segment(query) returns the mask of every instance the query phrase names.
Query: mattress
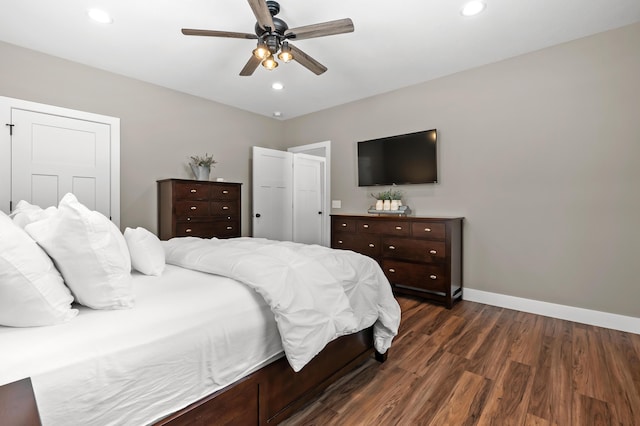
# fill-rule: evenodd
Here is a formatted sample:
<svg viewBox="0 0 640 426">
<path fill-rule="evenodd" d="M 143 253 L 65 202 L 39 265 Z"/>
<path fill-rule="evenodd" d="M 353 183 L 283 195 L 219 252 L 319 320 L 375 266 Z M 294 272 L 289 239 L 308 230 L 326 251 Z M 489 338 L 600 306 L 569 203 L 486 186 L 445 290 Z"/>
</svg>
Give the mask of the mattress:
<svg viewBox="0 0 640 426">
<path fill-rule="evenodd" d="M 103 311 L 77 306 L 80 314 L 68 323 L 50 327 L 20 328 L 0 327 L 0 385 L 26 377 L 31 377 L 43 425 L 137 425 L 150 424 L 247 375 L 283 355 L 281 341 L 272 312 L 262 297 L 246 286 L 227 278 L 167 265 L 161 278 L 133 273 L 136 306 L 132 309 Z"/>
</svg>

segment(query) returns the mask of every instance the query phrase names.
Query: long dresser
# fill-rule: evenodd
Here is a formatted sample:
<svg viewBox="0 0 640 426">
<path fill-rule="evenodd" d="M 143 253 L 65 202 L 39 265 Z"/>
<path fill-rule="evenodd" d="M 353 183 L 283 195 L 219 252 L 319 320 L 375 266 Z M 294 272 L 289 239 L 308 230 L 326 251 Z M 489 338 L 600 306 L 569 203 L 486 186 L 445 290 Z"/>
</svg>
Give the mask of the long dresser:
<svg viewBox="0 0 640 426">
<path fill-rule="evenodd" d="M 158 216 L 159 238 L 165 240 L 175 237 L 191 236 L 207 238 L 228 238 L 241 236 L 241 183 L 216 182 L 176 179 L 165 179 L 157 181 L 158 199 Z"/>
<path fill-rule="evenodd" d="M 462 231 L 463 217 L 438 218 L 405 216 L 400 217 L 379 215 L 331 215 L 332 224 L 331 243 L 332 248 L 352 250 L 371 257 L 379 262 L 395 293 L 411 295 L 443 304 L 450 309 L 455 301 L 462 298 Z"/>
</svg>

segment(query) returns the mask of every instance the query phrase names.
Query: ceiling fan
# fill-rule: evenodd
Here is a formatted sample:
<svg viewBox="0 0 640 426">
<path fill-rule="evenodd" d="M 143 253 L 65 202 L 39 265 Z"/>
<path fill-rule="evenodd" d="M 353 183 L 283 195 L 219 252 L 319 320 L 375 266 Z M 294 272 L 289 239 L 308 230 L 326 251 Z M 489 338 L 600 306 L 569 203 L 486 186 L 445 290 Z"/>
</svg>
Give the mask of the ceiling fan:
<svg viewBox="0 0 640 426">
<path fill-rule="evenodd" d="M 317 75 L 324 73 L 327 69 L 326 67 L 298 48 L 290 44 L 288 40 L 300 40 L 344 33 L 353 32 L 354 28 L 352 20 L 348 18 L 294 28 L 290 29 L 284 21 L 274 16 L 280 12 L 280 6 L 278 2 L 271 0 L 247 0 L 257 20 L 255 27 L 255 34 L 224 31 L 193 29 L 182 29 L 182 33 L 186 35 L 251 39 L 258 39 L 257 46 L 253 51 L 252 55 L 240 73 L 240 76 L 251 76 L 260 63 L 267 69 L 272 70 L 278 66 L 275 56 L 286 63 L 294 60 Z"/>
</svg>

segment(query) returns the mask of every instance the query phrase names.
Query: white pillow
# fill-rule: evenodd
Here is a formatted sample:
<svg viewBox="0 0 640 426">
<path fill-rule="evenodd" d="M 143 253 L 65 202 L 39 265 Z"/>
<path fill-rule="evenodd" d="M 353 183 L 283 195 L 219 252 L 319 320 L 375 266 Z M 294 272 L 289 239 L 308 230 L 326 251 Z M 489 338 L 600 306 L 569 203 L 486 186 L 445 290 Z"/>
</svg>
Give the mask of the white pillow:
<svg viewBox="0 0 640 426">
<path fill-rule="evenodd" d="M 70 309 L 73 298 L 68 290 L 64 285 L 62 278 L 45 252 L 28 236 L 26 232 L 15 224 L 7 215 L 0 211 L 0 325 L 18 327 L 40 326 L 58 324 L 69 320 L 78 314 L 77 309 Z"/>
<path fill-rule="evenodd" d="M 53 259 L 65 282 L 72 292 L 77 302 L 94 309 L 117 309 L 133 307 L 134 302 L 133 290 L 131 278 L 131 262 L 127 246 L 123 236 L 117 227 L 107 218 L 99 212 L 91 211 L 79 202 L 73 194 L 69 193 L 62 198 L 56 212 L 50 216 L 27 225 L 25 229 L 48 254 Z"/>
<path fill-rule="evenodd" d="M 132 267 L 136 270 L 146 275 L 160 276 L 165 268 L 165 253 L 159 238 L 154 234 L 142 227 L 138 227 L 134 229 L 127 227 L 124 232 L 124 236 L 127 243 L 131 258 Z"/>
<path fill-rule="evenodd" d="M 54 205 L 44 210 L 37 205 L 33 205 L 24 200 L 19 201 L 14 210 L 10 215 L 14 222 L 14 223 L 23 228 L 30 223 L 53 215 L 57 209 Z"/>
</svg>

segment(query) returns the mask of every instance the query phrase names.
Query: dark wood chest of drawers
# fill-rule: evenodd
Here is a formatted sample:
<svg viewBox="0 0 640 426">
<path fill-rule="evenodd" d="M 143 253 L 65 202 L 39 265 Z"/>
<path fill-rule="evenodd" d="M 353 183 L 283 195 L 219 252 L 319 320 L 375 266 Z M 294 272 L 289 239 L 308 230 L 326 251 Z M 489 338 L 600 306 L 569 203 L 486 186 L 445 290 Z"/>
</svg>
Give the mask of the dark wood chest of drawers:
<svg viewBox="0 0 640 426">
<path fill-rule="evenodd" d="M 462 226 L 463 218 L 444 218 L 376 216 L 332 215 L 331 248 L 348 249 L 370 256 L 379 262 L 395 293 L 411 295 L 439 302 L 451 308 L 454 301 L 462 297 Z"/>
<path fill-rule="evenodd" d="M 176 179 L 157 180 L 158 190 L 158 216 L 159 238 L 165 240 L 175 237 L 191 236 L 209 238 L 228 238 L 241 236 L 240 222 L 241 204 L 241 183 L 214 182 Z"/>
</svg>

